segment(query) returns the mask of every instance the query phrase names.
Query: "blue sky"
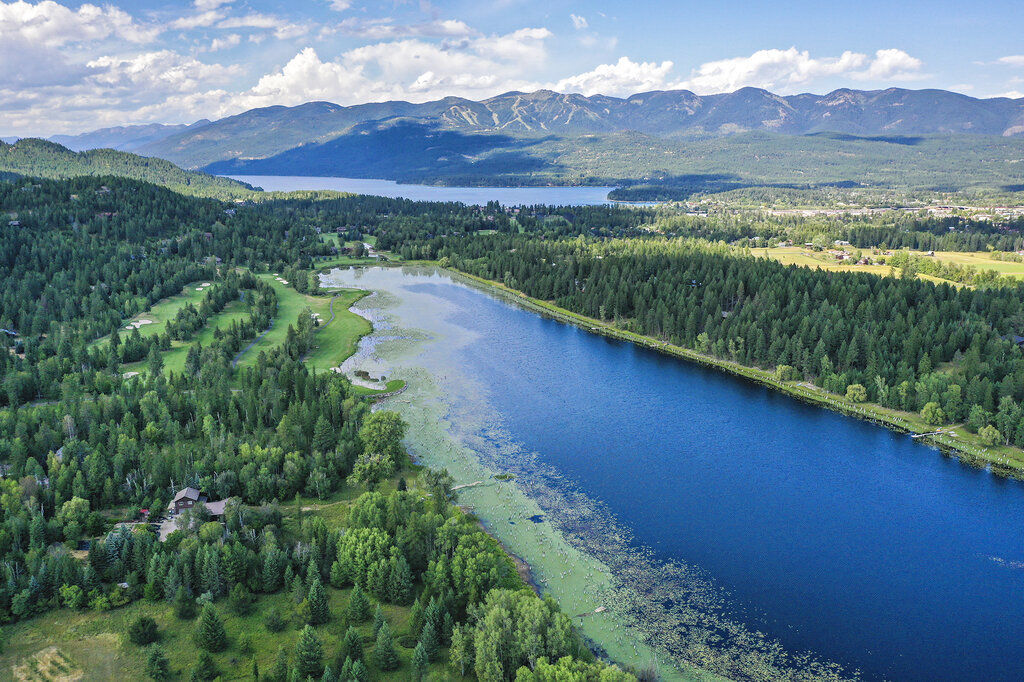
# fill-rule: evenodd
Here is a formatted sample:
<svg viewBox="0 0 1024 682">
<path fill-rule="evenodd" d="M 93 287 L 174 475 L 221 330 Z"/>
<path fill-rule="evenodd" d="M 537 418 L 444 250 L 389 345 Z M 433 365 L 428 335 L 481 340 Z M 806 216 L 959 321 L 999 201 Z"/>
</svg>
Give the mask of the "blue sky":
<svg viewBox="0 0 1024 682">
<path fill-rule="evenodd" d="M 102 4 L 51 0 L 0 1 L 0 135 L 45 135 L 132 123 L 185 122 L 228 115 L 261 106 L 323 100 L 346 104 L 393 99 L 424 101 L 450 95 L 480 99 L 509 90 L 547 88 L 568 92 L 621 96 L 652 89 L 685 88 L 704 94 L 756 85 L 783 94 L 829 91 L 836 88 L 945 88 L 980 97 L 1024 95 L 1024 2 L 789 2 L 712 2 L 520 0 L 394 0 L 379 2 L 355 0 L 193 0 L 185 2 L 126 1 Z"/>
</svg>

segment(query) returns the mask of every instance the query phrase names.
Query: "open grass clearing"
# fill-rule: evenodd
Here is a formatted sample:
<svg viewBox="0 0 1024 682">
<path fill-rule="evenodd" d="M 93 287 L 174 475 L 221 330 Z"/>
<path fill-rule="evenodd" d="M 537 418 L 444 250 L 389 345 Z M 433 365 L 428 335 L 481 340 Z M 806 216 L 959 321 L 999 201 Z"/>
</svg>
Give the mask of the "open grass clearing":
<svg viewBox="0 0 1024 682">
<path fill-rule="evenodd" d="M 146 320 L 150 323 L 139 325 L 139 332 L 143 337 L 162 334 L 165 330 L 167 323 L 175 317 L 180 310 L 190 303 L 197 307 L 204 294 L 206 287 L 201 287 L 206 281 L 198 281 L 187 284 L 180 293 L 160 300 L 148 309 L 139 313 L 121 325 L 120 330 L 122 337 L 132 332 L 128 325 Z M 95 340 L 92 345 L 106 343 L 109 339 L 109 335 Z"/>
<path fill-rule="evenodd" d="M 213 342 L 215 331 L 219 329 L 228 329 L 233 322 L 246 319 L 249 314 L 248 308 L 240 301 L 230 301 L 222 311 L 210 317 L 204 327 L 191 339 L 185 341 L 173 340 L 169 350 L 161 352 L 164 364 L 164 373 L 173 372 L 179 373 L 183 371 L 189 349 L 197 343 L 208 346 Z M 122 365 L 122 373 L 146 371 L 146 360 Z"/>
<path fill-rule="evenodd" d="M 827 251 L 814 251 L 805 247 L 794 246 L 790 247 L 759 248 L 752 251 L 755 255 L 769 258 L 786 265 L 798 265 L 819 268 L 823 270 L 842 272 L 866 272 L 886 276 L 891 274 L 891 268 L 887 265 L 858 265 L 850 261 L 837 261 L 834 256 Z M 990 252 L 963 252 L 937 251 L 929 256 L 929 252 L 911 251 L 912 255 L 973 268 L 979 271 L 994 270 L 1002 276 L 1024 278 L 1024 263 L 997 260 L 992 257 Z M 918 277 L 924 280 L 936 282 L 949 282 L 934 276 L 919 273 Z M 847 252 L 861 251 L 865 255 L 870 255 L 872 250 L 846 247 Z"/>
</svg>

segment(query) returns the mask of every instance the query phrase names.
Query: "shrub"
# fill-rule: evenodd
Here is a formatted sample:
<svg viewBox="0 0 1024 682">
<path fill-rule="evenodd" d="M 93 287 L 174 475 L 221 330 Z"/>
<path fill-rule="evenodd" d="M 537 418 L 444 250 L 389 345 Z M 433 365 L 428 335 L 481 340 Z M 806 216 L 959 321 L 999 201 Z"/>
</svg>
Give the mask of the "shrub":
<svg viewBox="0 0 1024 682">
<path fill-rule="evenodd" d="M 158 631 L 156 622 L 150 617 L 144 616 L 140 616 L 131 623 L 128 629 L 128 636 L 131 642 L 137 645 L 142 646 L 150 644 L 154 642 L 158 639 Z"/>
<path fill-rule="evenodd" d="M 990 447 L 999 444 L 1002 440 L 1002 435 L 993 425 L 987 425 L 978 430 L 978 437 L 985 446 Z"/>
<path fill-rule="evenodd" d="M 277 610 L 269 611 L 264 620 L 264 624 L 267 630 L 273 633 L 280 632 L 285 628 L 286 623 Z"/>
<path fill-rule="evenodd" d="M 868 397 L 867 392 L 864 386 L 860 384 L 850 384 L 846 390 L 846 398 L 856 403 L 861 403 L 866 401 Z"/>
<path fill-rule="evenodd" d="M 150 647 L 146 665 L 146 673 L 151 679 L 159 681 L 170 679 L 171 678 L 169 663 L 161 648 L 155 645 Z"/>
<path fill-rule="evenodd" d="M 921 415 L 925 422 L 931 425 L 937 425 L 942 424 L 945 418 L 944 412 L 937 402 L 929 402 L 921 409 Z"/>
</svg>

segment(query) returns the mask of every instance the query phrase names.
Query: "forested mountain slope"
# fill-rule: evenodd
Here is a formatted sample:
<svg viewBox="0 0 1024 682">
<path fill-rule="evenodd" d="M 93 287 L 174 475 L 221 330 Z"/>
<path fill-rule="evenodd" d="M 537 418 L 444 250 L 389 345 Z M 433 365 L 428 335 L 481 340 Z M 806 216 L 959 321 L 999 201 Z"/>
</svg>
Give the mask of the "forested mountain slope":
<svg viewBox="0 0 1024 682">
<path fill-rule="evenodd" d="M 442 133 L 497 135 L 478 142 L 476 146 L 494 150 L 507 146 L 507 136 L 529 145 L 546 136 L 575 140 L 578 136 L 632 133 L 655 138 L 678 137 L 701 138 L 757 131 L 794 135 L 827 132 L 865 137 L 886 136 L 958 135 L 1018 136 L 1024 133 L 1024 101 L 1001 98 L 983 100 L 941 90 L 907 90 L 894 88 L 881 91 L 838 90 L 826 95 L 779 96 L 764 90 L 745 88 L 732 93 L 702 96 L 686 91 L 648 92 L 625 98 L 563 94 L 543 90 L 531 93 L 511 92 L 478 102 L 452 97 L 421 104 L 388 102 L 345 107 L 325 102 L 313 102 L 293 107 L 278 106 L 256 109 L 167 136 L 139 149 L 140 153 L 166 158 L 186 168 L 200 168 L 231 160 L 265 160 L 306 145 L 320 145 L 344 135 L 371 134 L 401 120 L 418 127 L 419 143 L 413 146 L 429 148 L 431 139 Z M 611 156 L 623 164 L 634 151 L 628 146 L 614 146 Z M 400 174 L 410 172 L 396 160 L 398 148 L 392 148 L 388 156 Z M 662 163 L 646 166 L 646 174 L 666 167 Z M 345 170 L 344 159 L 337 158 L 335 165 Z M 618 176 L 637 177 L 634 170 Z M 460 148 L 445 150 L 460 155 Z M 587 172 L 574 165 L 572 172 Z"/>
<path fill-rule="evenodd" d="M 202 172 L 184 170 L 163 159 L 148 158 L 109 149 L 100 149 L 82 152 L 74 152 L 58 144 L 40 139 L 25 138 L 12 144 L 0 143 L 0 170 L 27 176 L 60 179 L 82 176 L 118 176 L 159 184 L 181 193 L 225 199 L 250 197 L 254 191 L 251 187 L 230 179 L 214 177 Z"/>
</svg>

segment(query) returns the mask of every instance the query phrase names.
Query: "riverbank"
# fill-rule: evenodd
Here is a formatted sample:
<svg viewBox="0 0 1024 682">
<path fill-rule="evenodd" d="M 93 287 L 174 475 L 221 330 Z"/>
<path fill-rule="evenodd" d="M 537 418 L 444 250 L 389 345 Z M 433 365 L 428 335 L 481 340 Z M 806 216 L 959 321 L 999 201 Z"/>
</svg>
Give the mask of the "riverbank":
<svg viewBox="0 0 1024 682">
<path fill-rule="evenodd" d="M 803 401 L 854 417 L 874 422 L 901 433 L 915 434 L 919 442 L 935 446 L 944 453 L 954 455 L 973 466 L 985 468 L 1001 476 L 1024 480 L 1024 451 L 1006 446 L 986 447 L 960 425 L 938 427 L 927 423 L 917 414 L 889 409 L 873 403 L 857 403 L 802 381 L 780 381 L 770 371 L 716 358 L 646 336 L 618 328 L 613 324 L 578 314 L 549 302 L 533 298 L 499 283 L 454 269 L 447 269 L 457 277 L 514 302 L 530 310 L 607 337 L 630 342 L 676 357 L 720 370 L 769 387 Z"/>
<path fill-rule="evenodd" d="M 375 288 L 369 277 L 344 279 L 344 286 L 358 286 L 376 291 L 353 308 L 375 328 L 344 367 L 347 375 L 361 369 L 375 376 L 401 377 L 407 383 L 401 396 L 382 399 L 378 408 L 397 411 L 409 425 L 405 445 L 418 464 L 435 469 L 448 469 L 458 485 L 459 505 L 475 514 L 485 530 L 513 556 L 529 565 L 530 582 L 544 593 L 553 597 L 567 614 L 589 614 L 574 621 L 584 636 L 603 657 L 642 668 L 654 665 L 664 680 L 718 681 L 723 679 L 647 646 L 645 632 L 632 626 L 613 569 L 565 535 L 560 521 L 565 515 L 551 513 L 556 491 L 545 485 L 541 494 L 522 488 L 516 465 L 529 457 L 500 426 L 501 418 L 489 410 L 485 386 L 480 386 L 476 377 L 464 375 L 458 366 L 439 367 L 421 353 L 427 343 L 454 348 L 470 341 L 458 335 L 458 326 L 445 325 L 419 298 L 404 311 L 424 315 L 423 320 L 396 315 L 405 300 Z M 465 404 L 451 405 L 452 382 L 472 394 Z M 579 528 L 583 508 L 575 497 L 572 528 Z M 334 282 L 329 274 L 323 282 L 341 285 L 341 278 Z M 532 477 L 539 486 L 546 477 Z M 603 522 L 600 527 L 608 533 L 610 527 Z"/>
</svg>

